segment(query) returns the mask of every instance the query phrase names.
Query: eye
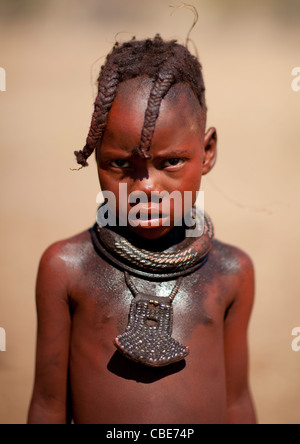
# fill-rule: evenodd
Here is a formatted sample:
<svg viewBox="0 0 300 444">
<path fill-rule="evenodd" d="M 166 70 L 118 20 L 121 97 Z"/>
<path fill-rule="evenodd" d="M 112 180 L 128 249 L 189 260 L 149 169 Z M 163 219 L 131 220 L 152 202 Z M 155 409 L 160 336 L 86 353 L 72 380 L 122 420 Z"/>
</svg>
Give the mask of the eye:
<svg viewBox="0 0 300 444">
<path fill-rule="evenodd" d="M 175 168 L 180 166 L 184 164 L 185 160 L 180 158 L 172 158 L 164 161 L 163 166 L 165 168 Z"/>
<path fill-rule="evenodd" d="M 124 169 L 129 168 L 131 167 L 130 162 L 129 162 L 126 160 L 118 159 L 111 162 L 110 161 L 110 166 L 112 166 L 114 168 Z"/>
</svg>

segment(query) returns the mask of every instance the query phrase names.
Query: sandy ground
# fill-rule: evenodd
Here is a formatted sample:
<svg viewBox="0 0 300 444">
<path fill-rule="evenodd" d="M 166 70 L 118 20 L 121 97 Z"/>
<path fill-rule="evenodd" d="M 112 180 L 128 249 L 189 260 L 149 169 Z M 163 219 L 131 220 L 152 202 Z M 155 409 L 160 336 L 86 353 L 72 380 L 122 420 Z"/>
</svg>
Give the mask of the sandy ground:
<svg viewBox="0 0 300 444">
<path fill-rule="evenodd" d="M 75 173 L 69 170 L 75 166 L 72 153 L 84 144 L 90 121 L 97 71 L 119 31 L 127 31 L 119 37 L 124 40 L 134 33 L 138 37 L 152 36 L 159 32 L 166 38 L 177 36 L 183 42 L 192 17 L 188 11 L 177 11 L 172 17 L 166 0 L 138 2 L 131 0 L 126 1 L 99 2 L 98 13 L 88 13 L 88 8 L 79 5 L 70 12 L 67 7 L 68 2 L 61 2 L 54 15 L 49 9 L 42 16 L 0 23 L 0 66 L 5 68 L 7 77 L 6 92 L 0 92 L 0 121 L 1 265 L 0 326 L 7 331 L 7 351 L 0 354 L 0 423 L 25 423 L 33 379 L 36 325 L 34 291 L 37 268 L 40 256 L 50 243 L 84 230 L 94 222 L 98 184 L 94 161 L 90 161 L 90 168 Z M 210 9 L 207 2 L 195 1 L 201 13 L 199 23 L 193 33 L 204 69 L 209 110 L 208 124 L 217 126 L 219 136 L 219 153 L 217 165 L 204 182 L 206 209 L 215 222 L 217 238 L 245 249 L 254 260 L 256 271 L 256 300 L 249 333 L 250 353 L 250 380 L 259 423 L 300 423 L 300 352 L 294 352 L 291 347 L 293 328 L 300 327 L 299 272 L 299 228 L 300 92 L 294 92 L 291 87 L 293 67 L 300 66 L 299 49 L 300 31 L 298 26 L 277 21 L 266 13 L 259 15 L 254 9 L 243 16 Z"/>
</svg>

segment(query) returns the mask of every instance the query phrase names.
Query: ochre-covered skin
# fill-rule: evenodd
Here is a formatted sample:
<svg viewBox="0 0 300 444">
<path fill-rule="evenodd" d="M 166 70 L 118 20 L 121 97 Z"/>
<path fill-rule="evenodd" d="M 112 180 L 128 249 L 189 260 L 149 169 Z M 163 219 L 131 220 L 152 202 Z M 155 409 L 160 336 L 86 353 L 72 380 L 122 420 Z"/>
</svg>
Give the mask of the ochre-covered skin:
<svg viewBox="0 0 300 444">
<path fill-rule="evenodd" d="M 126 329 L 130 304 L 133 297 L 125 282 L 124 273 L 99 255 L 92 244 L 89 230 L 76 236 L 56 243 L 47 249 L 41 260 L 37 282 L 38 329 L 36 375 L 33 395 L 29 413 L 28 423 L 65 423 L 71 420 L 79 424 L 101 423 L 108 424 L 188 424 L 255 423 L 255 416 L 248 389 L 248 373 L 247 329 L 253 303 L 254 281 L 252 262 L 246 254 L 238 249 L 215 240 L 204 265 L 193 273 L 184 277 L 180 289 L 173 302 L 174 320 L 172 337 L 189 348 L 190 352 L 185 360 L 163 368 L 151 368 L 132 362 L 117 351 L 113 343 L 114 339 Z M 106 135 L 97 156 L 100 181 L 102 188 L 115 191 L 120 180 L 128 184 L 128 193 L 134 189 L 149 192 L 154 189 L 187 190 L 194 192 L 199 189 L 202 175 L 208 173 L 216 160 L 216 133 L 213 128 L 204 133 L 203 121 L 192 132 L 194 107 L 188 105 L 187 96 L 181 91 L 177 99 L 164 99 L 151 150 L 152 159 L 139 159 L 129 152 L 138 142 L 145 105 L 145 88 L 132 88 L 136 100 L 128 101 L 125 86 L 117 96 L 112 109 Z M 167 237 L 172 240 L 172 228 L 158 227 L 154 228 L 138 228 L 133 230 L 144 248 L 148 242 L 159 242 Z M 169 295 L 174 287 L 175 280 L 158 283 L 144 281 L 140 278 L 133 278 L 138 290 Z M 177 159 L 176 150 L 185 151 L 185 157 L 172 168 L 163 158 L 172 147 L 172 158 Z M 112 160 L 123 159 L 126 154 L 131 170 L 120 163 L 111 165 Z"/>
</svg>

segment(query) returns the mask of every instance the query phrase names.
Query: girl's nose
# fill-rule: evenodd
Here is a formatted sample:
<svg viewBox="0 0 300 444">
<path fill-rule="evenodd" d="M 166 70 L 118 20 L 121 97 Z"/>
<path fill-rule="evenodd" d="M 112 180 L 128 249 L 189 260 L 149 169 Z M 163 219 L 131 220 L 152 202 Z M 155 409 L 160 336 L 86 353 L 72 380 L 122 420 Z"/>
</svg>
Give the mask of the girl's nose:
<svg viewBox="0 0 300 444">
<path fill-rule="evenodd" d="M 133 185 L 131 189 L 131 192 L 137 193 L 139 192 L 144 193 L 149 197 L 151 197 L 151 193 L 156 192 L 162 192 L 163 190 L 161 186 L 160 187 L 159 173 L 158 171 L 154 172 L 153 170 L 147 170 L 143 176 L 144 177 L 135 178 Z"/>
</svg>

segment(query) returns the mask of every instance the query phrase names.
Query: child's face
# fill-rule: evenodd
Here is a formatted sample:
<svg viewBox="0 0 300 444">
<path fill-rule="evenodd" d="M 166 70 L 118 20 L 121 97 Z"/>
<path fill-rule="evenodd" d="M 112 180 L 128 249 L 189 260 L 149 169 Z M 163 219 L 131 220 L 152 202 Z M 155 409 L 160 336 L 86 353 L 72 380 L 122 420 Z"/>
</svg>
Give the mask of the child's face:
<svg viewBox="0 0 300 444">
<path fill-rule="evenodd" d="M 102 191 L 112 191 L 116 198 L 116 210 L 118 216 L 120 206 L 127 207 L 127 215 L 137 204 L 128 202 L 129 194 L 136 197 L 141 193 L 147 197 L 147 202 L 140 204 L 140 218 L 135 227 L 128 225 L 135 233 L 147 239 L 156 239 L 165 235 L 174 227 L 175 221 L 184 216 L 184 192 L 189 191 L 192 197 L 192 204 L 196 199 L 196 193 L 200 189 L 201 177 L 209 171 L 215 162 L 215 146 L 211 147 L 215 132 L 214 128 L 204 135 L 205 121 L 205 116 L 195 97 L 193 96 L 194 103 L 189 102 L 186 96 L 191 96 L 192 92 L 186 91 L 187 87 L 180 85 L 173 87 L 173 91 L 162 102 L 150 151 L 151 159 L 143 159 L 135 153 L 134 147 L 139 146 L 146 108 L 150 90 L 150 83 L 136 79 L 125 82 L 119 86 L 117 95 L 110 112 L 102 144 L 97 153 L 98 172 Z M 164 213 L 162 202 L 152 197 L 164 191 L 171 193 L 178 190 L 183 201 L 175 204 L 173 199 L 170 200 L 170 215 Z M 127 203 L 119 195 L 119 183 L 127 184 Z M 171 216 L 166 227 L 162 224 L 166 224 L 167 216 Z"/>
</svg>

